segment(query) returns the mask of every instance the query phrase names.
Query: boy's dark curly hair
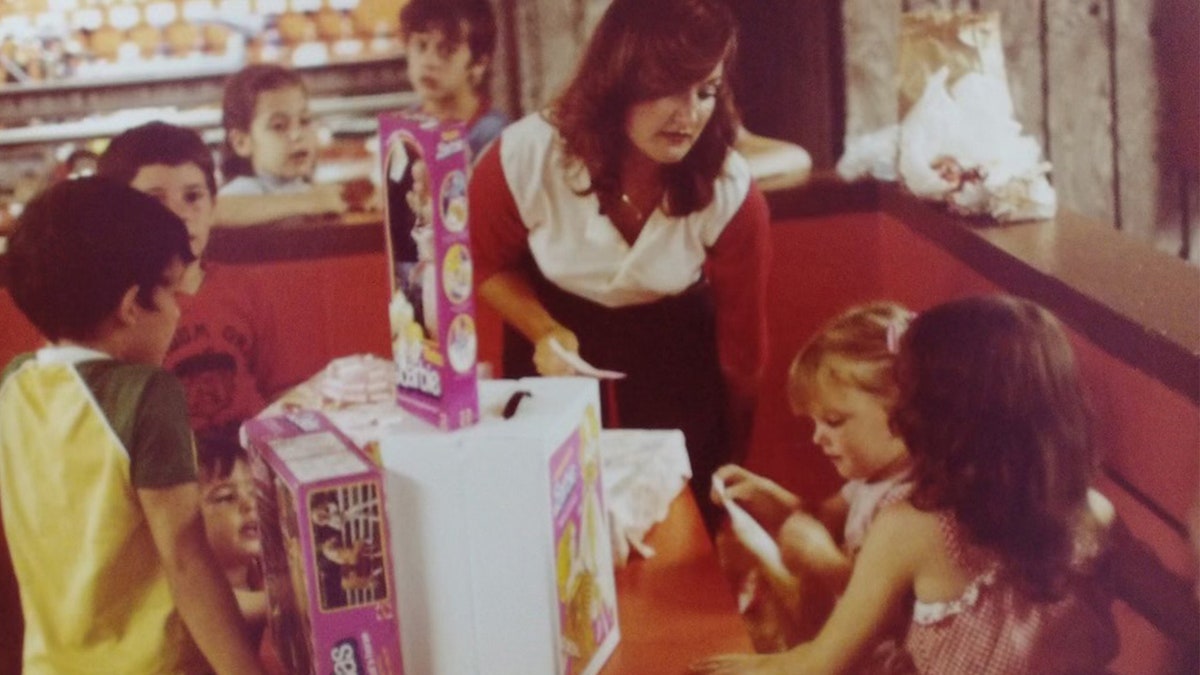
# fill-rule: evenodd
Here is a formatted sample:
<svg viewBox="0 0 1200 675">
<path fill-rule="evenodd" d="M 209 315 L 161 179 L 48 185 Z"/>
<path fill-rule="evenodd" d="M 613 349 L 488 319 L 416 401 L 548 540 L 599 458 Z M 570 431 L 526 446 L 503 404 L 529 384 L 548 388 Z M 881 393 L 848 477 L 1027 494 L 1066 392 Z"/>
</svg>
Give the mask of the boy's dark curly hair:
<svg viewBox="0 0 1200 675">
<path fill-rule="evenodd" d="M 1075 532 L 1087 505 L 1087 492 L 1098 467 L 1090 414 L 1070 343 L 1055 316 L 1034 302 L 1007 296 L 983 296 L 951 301 L 919 314 L 904 334 L 896 367 L 900 396 L 892 421 L 914 459 L 916 487 L 911 501 L 921 510 L 950 510 L 977 545 L 999 554 L 1014 578 L 1039 598 L 1056 598 L 1069 572 Z"/>
<path fill-rule="evenodd" d="M 175 167 L 190 163 L 196 165 L 204 173 L 207 185 L 212 195 L 216 196 L 215 164 L 212 152 L 196 131 L 159 121 L 153 121 L 127 130 L 111 140 L 98 162 L 97 174 L 125 184 L 130 184 L 143 167 L 154 165 L 163 165 Z"/>
<path fill-rule="evenodd" d="M 24 210 L 9 244 L 10 291 L 18 307 L 49 340 L 71 339 L 86 340 L 97 337 L 100 326 L 118 308 L 121 298 L 132 286 L 137 288 L 137 300 L 143 307 L 154 310 L 153 291 L 166 283 L 166 270 L 175 259 L 187 264 L 194 260 L 184 222 L 155 199 L 128 186 L 98 176 L 60 182 L 33 199 Z"/>
<path fill-rule="evenodd" d="M 470 52 L 472 65 L 485 59 L 490 60 L 495 52 L 497 37 L 497 25 L 495 15 L 488 0 L 411 0 L 400 10 L 399 17 L 401 39 L 406 42 L 413 33 L 439 30 L 449 44 L 456 46 L 465 42 Z M 487 94 L 491 68 L 487 68 L 481 82 L 476 83 L 476 89 L 482 94 Z"/>
</svg>

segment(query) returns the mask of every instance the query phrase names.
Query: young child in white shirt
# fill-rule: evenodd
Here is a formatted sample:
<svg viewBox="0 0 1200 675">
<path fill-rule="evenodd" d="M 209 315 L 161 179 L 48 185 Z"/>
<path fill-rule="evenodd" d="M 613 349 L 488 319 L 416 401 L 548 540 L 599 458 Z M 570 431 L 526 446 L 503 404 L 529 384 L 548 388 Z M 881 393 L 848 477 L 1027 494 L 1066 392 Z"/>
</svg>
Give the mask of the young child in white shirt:
<svg viewBox="0 0 1200 675">
<path fill-rule="evenodd" d="M 317 129 L 310 109 L 307 89 L 297 73 L 285 67 L 269 64 L 255 64 L 244 68 L 229 79 L 225 86 L 222 105 L 225 138 L 222 150 L 221 169 L 225 183 L 221 188 L 216 222 L 221 225 L 248 225 L 295 216 L 345 213 L 350 207 L 341 184 L 313 183 L 313 176 L 319 148 Z"/>
</svg>

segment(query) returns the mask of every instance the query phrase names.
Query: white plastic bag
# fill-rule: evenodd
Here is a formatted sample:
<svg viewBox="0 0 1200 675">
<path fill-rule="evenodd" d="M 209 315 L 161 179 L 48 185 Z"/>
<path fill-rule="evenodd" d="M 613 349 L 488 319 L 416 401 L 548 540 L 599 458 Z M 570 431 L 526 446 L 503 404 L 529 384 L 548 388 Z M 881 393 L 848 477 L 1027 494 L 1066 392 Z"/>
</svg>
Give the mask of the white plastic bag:
<svg viewBox="0 0 1200 675">
<path fill-rule="evenodd" d="M 950 91 L 946 85 L 948 70 L 942 69 L 930 77 L 924 93 L 911 109 L 900 127 L 898 173 L 905 186 L 917 196 L 946 202 L 959 213 L 992 215 L 1001 221 L 1051 217 L 1057 201 L 1046 177 L 1050 164 L 1041 160 L 1041 152 L 1036 140 L 1021 134 L 1020 126 L 1013 117 L 1006 87 L 982 74 L 969 73 L 960 78 Z"/>
<path fill-rule="evenodd" d="M 1044 160 L 1037 140 L 1021 133 L 1008 91 L 999 34 L 999 17 L 993 13 L 920 12 L 904 15 L 899 59 L 901 80 L 899 108 L 903 117 L 899 124 L 847 139 L 846 150 L 836 166 L 840 176 L 848 180 L 871 177 L 881 180 L 897 180 L 918 197 L 944 202 L 955 212 L 991 216 L 1003 222 L 1053 217 L 1057 199 L 1048 178 L 1050 164 Z"/>
</svg>

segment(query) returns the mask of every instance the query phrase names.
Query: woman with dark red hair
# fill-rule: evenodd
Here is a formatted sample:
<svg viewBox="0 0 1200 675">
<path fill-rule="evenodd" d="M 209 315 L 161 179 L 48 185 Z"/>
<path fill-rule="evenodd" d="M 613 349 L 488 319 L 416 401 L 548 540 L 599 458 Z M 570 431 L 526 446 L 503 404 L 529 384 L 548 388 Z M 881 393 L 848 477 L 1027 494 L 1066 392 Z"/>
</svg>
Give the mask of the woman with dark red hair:
<svg viewBox="0 0 1200 675">
<path fill-rule="evenodd" d="M 615 0 L 599 23 L 574 78 L 551 107 L 512 124 L 477 164 L 470 187 L 471 229 L 481 295 L 506 321 L 504 375 L 575 375 L 563 352 L 574 352 L 593 365 L 629 374 L 615 383 L 615 406 L 605 410 L 607 421 L 634 428 L 678 428 L 684 431 L 692 463 L 693 485 L 711 528 L 717 515 L 707 497 L 712 470 L 737 457 L 748 436 L 757 387 L 766 357 L 765 294 L 769 250 L 767 206 L 743 158 L 731 149 L 740 127 L 727 78 L 736 45 L 734 19 L 721 0 Z"/>
</svg>

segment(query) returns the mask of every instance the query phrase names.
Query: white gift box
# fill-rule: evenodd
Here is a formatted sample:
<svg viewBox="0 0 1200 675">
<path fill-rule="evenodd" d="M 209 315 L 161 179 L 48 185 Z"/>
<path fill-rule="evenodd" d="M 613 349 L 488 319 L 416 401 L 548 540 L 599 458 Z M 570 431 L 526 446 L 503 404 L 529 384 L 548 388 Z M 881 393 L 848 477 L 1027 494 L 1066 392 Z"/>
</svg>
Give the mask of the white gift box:
<svg viewBox="0 0 1200 675">
<path fill-rule="evenodd" d="M 396 554 L 394 560 L 405 667 L 415 673 L 458 675 L 587 675 L 598 671 L 619 642 L 613 562 L 604 505 L 599 448 L 600 414 L 597 381 L 583 378 L 534 378 L 479 382 L 481 422 L 476 426 L 447 433 L 410 417 L 381 429 L 378 448 L 385 471 L 386 511 Z M 505 419 L 506 403 L 513 415 Z"/>
</svg>

